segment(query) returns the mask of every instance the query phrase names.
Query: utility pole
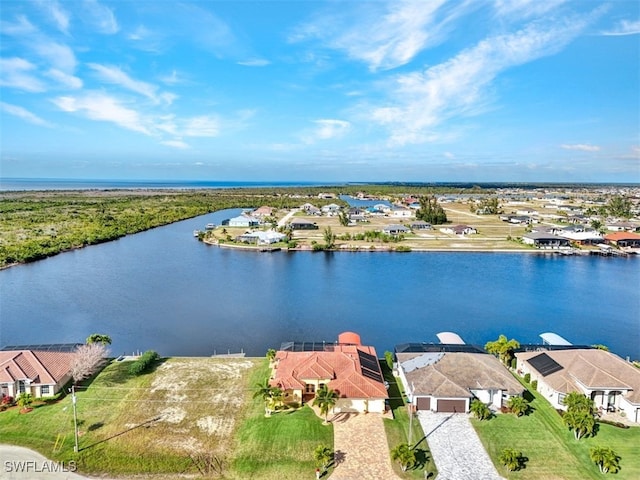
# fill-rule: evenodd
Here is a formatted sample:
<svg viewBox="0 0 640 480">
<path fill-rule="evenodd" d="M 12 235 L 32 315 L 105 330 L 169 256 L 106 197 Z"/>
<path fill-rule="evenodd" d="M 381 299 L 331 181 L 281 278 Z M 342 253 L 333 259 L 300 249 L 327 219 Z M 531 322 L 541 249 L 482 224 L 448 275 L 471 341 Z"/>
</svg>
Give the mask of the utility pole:
<svg viewBox="0 0 640 480">
<path fill-rule="evenodd" d="M 74 433 L 75 441 L 74 452 L 78 452 L 79 451 L 78 442 L 78 432 L 77 417 L 76 402 L 75 385 L 72 385 L 72 400 L 74 420 Z"/>
</svg>

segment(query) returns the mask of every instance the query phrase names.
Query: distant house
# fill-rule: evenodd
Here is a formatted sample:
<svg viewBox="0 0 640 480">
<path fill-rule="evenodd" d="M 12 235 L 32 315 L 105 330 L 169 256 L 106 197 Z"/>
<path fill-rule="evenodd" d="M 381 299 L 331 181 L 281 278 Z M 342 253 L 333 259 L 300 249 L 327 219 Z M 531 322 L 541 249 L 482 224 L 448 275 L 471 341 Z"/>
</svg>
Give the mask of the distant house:
<svg viewBox="0 0 640 480">
<path fill-rule="evenodd" d="M 392 209 L 390 214 L 392 217 L 399 218 L 409 218 L 413 216 L 414 216 L 414 212 L 411 209 L 407 208 L 395 208 L 393 209 Z"/>
<path fill-rule="evenodd" d="M 416 410 L 431 410 L 437 412 L 449 412 L 464 413 L 469 411 L 471 401 L 476 398 L 497 409 L 503 406 L 509 397 L 523 394 L 524 388 L 500 362 L 497 358 L 489 354 L 466 351 L 443 351 L 439 352 L 414 352 L 396 353 L 398 373 L 410 402 Z M 465 348 L 457 345 L 453 348 Z"/>
<path fill-rule="evenodd" d="M 640 230 L 640 225 L 635 223 L 627 222 L 610 222 L 605 225 L 605 228 L 610 231 L 619 232 L 627 231 L 628 232 L 632 232 Z"/>
<path fill-rule="evenodd" d="M 338 344 L 328 344 L 320 351 L 295 351 L 281 350 L 276 353 L 270 384 L 283 390 L 285 403 L 306 403 L 312 401 L 317 390 L 324 385 L 338 393 L 339 398 L 333 410 L 335 413 L 346 412 L 364 413 L 368 412 L 381 413 L 385 411 L 385 402 L 388 397 L 381 370 L 374 347 L 363 346 L 358 335 L 351 332 L 345 332 L 339 336 Z"/>
<path fill-rule="evenodd" d="M 539 232 L 531 232 L 523 235 L 522 239 L 524 244 L 533 245 L 537 248 L 544 249 L 553 249 L 570 248 L 570 240 L 555 235 Z"/>
<path fill-rule="evenodd" d="M 429 230 L 433 228 L 431 224 L 427 222 L 420 220 L 416 221 L 415 221 L 410 224 L 410 228 L 413 230 Z"/>
<path fill-rule="evenodd" d="M 271 207 L 267 206 L 261 206 L 251 212 L 251 216 L 261 218 L 272 216 L 275 209 Z"/>
<path fill-rule="evenodd" d="M 259 245 L 267 245 L 283 241 L 286 237 L 286 235 L 272 230 L 267 231 L 260 231 L 248 232 L 244 234 L 237 236 L 236 240 L 240 242 L 249 243 Z"/>
<path fill-rule="evenodd" d="M 412 231 L 411 230 L 403 225 L 397 224 L 391 224 L 383 227 L 383 233 L 387 234 L 388 235 L 396 236 L 402 234 L 410 233 Z"/>
<path fill-rule="evenodd" d="M 564 399 L 567 394 L 574 391 L 585 394 L 594 401 L 597 408 L 624 412 L 627 418 L 633 422 L 640 423 L 640 370 L 614 354 L 603 350 L 586 348 L 582 349 L 549 350 L 544 352 L 532 351 L 516 353 L 518 371 L 524 374 L 529 373 L 532 380 L 538 380 L 538 390 L 554 407 L 565 409 Z"/>
<path fill-rule="evenodd" d="M 299 208 L 309 215 L 319 215 L 321 214 L 321 210 L 312 204 L 308 203 L 305 203 Z"/>
<path fill-rule="evenodd" d="M 228 224 L 229 227 L 253 227 L 259 225 L 259 221 L 258 219 L 248 215 L 241 215 L 236 217 L 229 219 Z"/>
<path fill-rule="evenodd" d="M 603 235 L 594 230 L 589 228 L 582 231 L 574 231 L 568 230 L 561 232 L 561 236 L 568 239 L 573 242 L 583 245 L 595 245 L 603 243 L 604 241 Z"/>
<path fill-rule="evenodd" d="M 330 203 L 332 204 L 325 205 L 321 207 L 321 211 L 326 214 L 330 216 L 335 215 L 341 210 L 341 208 L 338 204 Z"/>
<path fill-rule="evenodd" d="M 640 248 L 640 235 L 632 232 L 618 232 L 609 234 L 604 237 L 606 243 L 617 246 L 621 248 Z"/>
<path fill-rule="evenodd" d="M 317 224 L 305 219 L 300 218 L 294 219 L 289 223 L 291 230 L 313 230 L 319 228 Z"/>
<path fill-rule="evenodd" d="M 81 344 L 67 344 L 63 345 L 48 345 L 17 347 L 7 347 L 10 349 L 0 351 L 0 397 L 9 396 L 14 398 L 23 393 L 29 393 L 36 398 L 52 396 L 59 392 L 62 387 L 71 379 L 71 366 L 76 355 L 74 349 Z"/>
<path fill-rule="evenodd" d="M 452 234 L 463 236 L 462 235 L 476 234 L 477 230 L 471 226 L 465 225 L 454 225 L 456 226 L 445 227 L 440 229 L 442 232 Z"/>
</svg>

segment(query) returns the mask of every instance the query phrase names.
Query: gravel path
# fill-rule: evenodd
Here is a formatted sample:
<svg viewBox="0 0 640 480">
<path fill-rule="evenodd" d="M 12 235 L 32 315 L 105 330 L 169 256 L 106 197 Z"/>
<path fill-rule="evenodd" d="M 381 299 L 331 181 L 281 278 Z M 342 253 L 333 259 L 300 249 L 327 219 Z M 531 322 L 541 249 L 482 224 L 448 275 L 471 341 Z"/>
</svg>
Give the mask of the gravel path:
<svg viewBox="0 0 640 480">
<path fill-rule="evenodd" d="M 438 470 L 437 480 L 504 480 L 497 471 L 481 443 L 466 414 L 454 414 L 436 413 L 428 411 L 419 411 L 418 417 L 428 442 L 430 450 Z"/>
</svg>

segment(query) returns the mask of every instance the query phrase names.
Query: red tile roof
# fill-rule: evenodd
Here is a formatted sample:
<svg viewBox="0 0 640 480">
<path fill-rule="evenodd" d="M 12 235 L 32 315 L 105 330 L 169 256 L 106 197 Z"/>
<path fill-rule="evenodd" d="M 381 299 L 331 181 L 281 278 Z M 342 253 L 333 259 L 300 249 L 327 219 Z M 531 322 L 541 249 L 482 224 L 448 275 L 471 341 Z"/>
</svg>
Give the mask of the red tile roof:
<svg viewBox="0 0 640 480">
<path fill-rule="evenodd" d="M 5 383 L 11 383 L 16 381 L 29 379 L 32 383 L 43 384 L 56 384 L 69 373 L 70 369 L 75 353 L 71 352 L 37 351 L 25 350 L 18 350 L 14 351 L 0 351 L 0 382 Z"/>
<path fill-rule="evenodd" d="M 629 240 L 630 239 L 636 240 L 640 240 L 640 234 L 638 234 L 630 232 L 616 232 L 609 234 L 605 235 L 605 239 L 609 241 Z"/>
<path fill-rule="evenodd" d="M 336 345 L 325 351 L 311 351 L 301 352 L 279 351 L 276 355 L 276 361 L 275 378 L 271 381 L 271 385 L 286 389 L 304 389 L 305 380 L 325 380 L 329 388 L 338 392 L 341 398 L 387 398 L 387 391 L 383 383 L 382 374 L 377 361 L 376 351 L 373 347 L 349 345 Z M 374 370 L 370 365 L 363 365 L 362 356 L 375 360 Z"/>
</svg>

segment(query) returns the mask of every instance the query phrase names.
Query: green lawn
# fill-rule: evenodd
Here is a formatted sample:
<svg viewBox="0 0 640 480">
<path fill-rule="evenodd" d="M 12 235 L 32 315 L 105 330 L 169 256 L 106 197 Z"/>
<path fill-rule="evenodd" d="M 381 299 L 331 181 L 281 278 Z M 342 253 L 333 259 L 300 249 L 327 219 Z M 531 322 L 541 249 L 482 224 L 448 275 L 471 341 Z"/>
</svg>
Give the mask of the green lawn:
<svg viewBox="0 0 640 480">
<path fill-rule="evenodd" d="M 390 450 L 402 443 L 408 443 L 410 429 L 412 438 L 410 444 L 415 447 L 417 465 L 404 473 L 395 461 L 393 467 L 399 477 L 407 479 L 425 479 L 425 471 L 429 478 L 436 478 L 437 470 L 430 453 L 428 445 L 418 419 L 414 417 L 411 423 L 406 405 L 404 401 L 404 394 L 400 380 L 393 376 L 391 369 L 390 370 L 383 359 L 381 365 L 385 379 L 389 384 L 390 407 L 393 412 L 393 419 L 383 419 L 388 444 Z"/>
<path fill-rule="evenodd" d="M 79 389 L 77 405 L 80 435 L 78 453 L 74 453 L 73 409 L 70 395 L 53 404 L 36 405 L 32 412 L 20 415 L 18 407 L 0 413 L 1 442 L 33 448 L 53 460 L 75 460 L 83 473 L 129 478 L 136 474 L 146 474 L 155 479 L 175 478 L 178 474 L 216 476 L 213 466 L 220 460 L 224 477 L 231 480 L 276 478 L 285 480 L 309 477 L 316 469 L 312 451 L 321 443 L 333 449 L 333 427 L 324 425 L 308 406 L 296 411 L 284 411 L 265 419 L 262 401 L 252 399 L 253 386 L 268 375 L 267 359 L 166 358 L 152 373 L 135 377 L 127 374 L 128 362 L 112 362 L 84 388 Z"/>
<path fill-rule="evenodd" d="M 602 478 L 597 466 L 589 459 L 589 449 L 595 445 L 610 447 L 622 457 L 621 464 L 622 468 L 615 478 L 622 479 L 640 479 L 640 427 L 622 429 L 600 423 L 596 437 L 576 441 L 572 432 L 563 424 L 560 416 L 550 404 L 538 392 L 533 392 L 532 411 L 529 415 L 518 418 L 511 414 L 499 414 L 487 421 L 471 420 L 482 442 L 502 476 L 512 479 L 595 479 Z M 508 472 L 497 460 L 503 448 L 513 448 L 520 451 L 528 460 L 524 469 L 516 472 Z"/>
<path fill-rule="evenodd" d="M 237 429 L 232 467 L 233 478 L 269 479 L 296 480 L 302 478 L 311 478 L 316 468 L 313 453 L 318 445 L 323 444 L 333 450 L 333 425 L 324 425 L 311 408 L 306 406 L 296 410 L 281 411 L 265 418 L 264 402 L 259 398 L 248 402 L 244 419 Z M 250 382 L 252 386 L 263 381 L 270 374 L 266 365 L 252 372 Z"/>
</svg>

